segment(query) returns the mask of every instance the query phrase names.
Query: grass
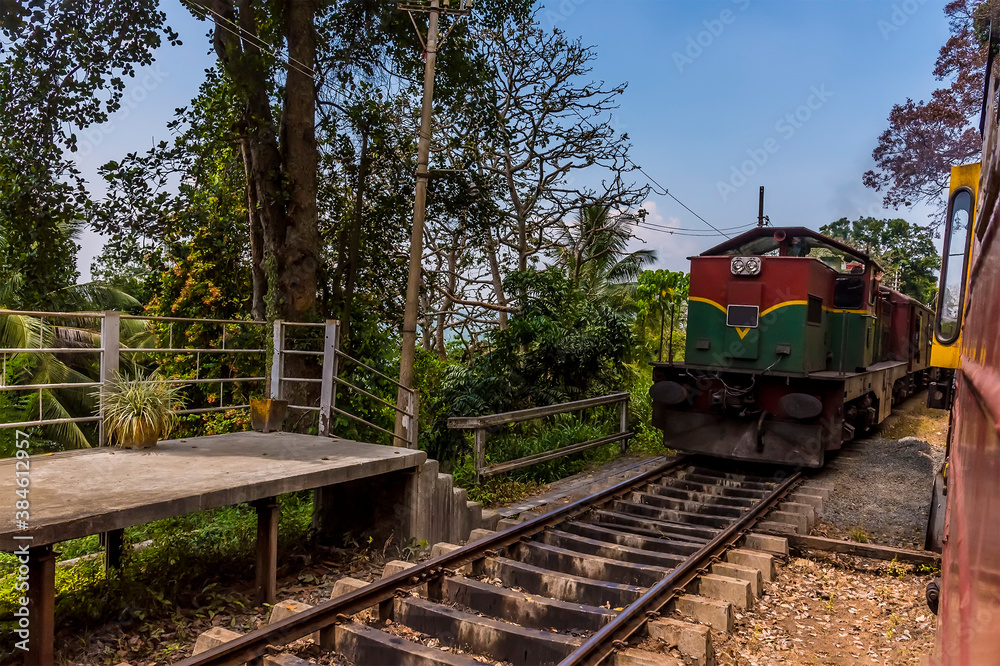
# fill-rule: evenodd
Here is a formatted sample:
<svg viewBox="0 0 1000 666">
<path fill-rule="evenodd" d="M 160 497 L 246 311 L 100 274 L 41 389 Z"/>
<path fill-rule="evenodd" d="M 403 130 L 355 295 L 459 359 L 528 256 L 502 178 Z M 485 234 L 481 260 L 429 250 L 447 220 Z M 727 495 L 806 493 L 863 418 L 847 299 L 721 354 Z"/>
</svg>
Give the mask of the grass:
<svg viewBox="0 0 1000 666">
<path fill-rule="evenodd" d="M 516 502 L 536 492 L 544 485 L 573 475 L 590 468 L 606 464 L 621 456 L 621 445 L 616 442 L 534 465 L 476 482 L 472 454 L 462 457 L 452 470 L 456 485 L 467 489 L 470 500 L 479 502 L 488 507 Z M 489 435 L 487 441 L 486 464 L 490 465 L 526 457 L 616 433 L 619 427 L 617 409 L 596 410 L 590 417 L 580 418 L 571 414 L 560 415 L 544 421 L 516 424 L 502 432 Z M 663 455 L 662 435 L 646 423 L 635 428 L 638 432 L 629 443 L 628 454 L 640 456 Z"/>
<path fill-rule="evenodd" d="M 850 529 L 849 535 L 852 541 L 859 543 L 869 543 L 870 538 L 866 530 L 860 526 L 855 526 Z"/>
</svg>

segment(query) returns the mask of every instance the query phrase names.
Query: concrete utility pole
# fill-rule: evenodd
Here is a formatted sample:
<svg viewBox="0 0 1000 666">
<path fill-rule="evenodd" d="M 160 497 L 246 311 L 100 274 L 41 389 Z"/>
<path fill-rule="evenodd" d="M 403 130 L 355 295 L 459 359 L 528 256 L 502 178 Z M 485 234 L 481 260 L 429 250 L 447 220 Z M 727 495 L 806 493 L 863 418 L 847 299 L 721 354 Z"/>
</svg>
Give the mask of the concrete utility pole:
<svg viewBox="0 0 1000 666">
<path fill-rule="evenodd" d="M 452 0 L 430 0 L 423 2 L 412 1 L 397 4 L 399 10 L 407 11 L 424 47 L 425 59 L 424 82 L 416 177 L 416 183 L 408 277 L 403 325 L 397 410 L 394 430 L 397 437 L 409 443 L 412 448 L 416 446 L 416 433 L 405 433 L 407 429 L 418 429 L 416 419 L 405 418 L 405 413 L 416 415 L 416 396 L 407 390 L 413 386 L 416 333 L 422 265 L 422 241 L 426 210 L 426 198 L 429 175 L 428 169 L 431 135 L 431 123 L 436 53 L 447 37 L 448 32 L 438 41 L 439 14 L 467 15 L 471 12 L 472 0 L 454 0 L 455 7 L 451 7 Z M 414 16 L 414 12 L 429 13 L 429 23 L 427 37 L 425 42 Z"/>
</svg>

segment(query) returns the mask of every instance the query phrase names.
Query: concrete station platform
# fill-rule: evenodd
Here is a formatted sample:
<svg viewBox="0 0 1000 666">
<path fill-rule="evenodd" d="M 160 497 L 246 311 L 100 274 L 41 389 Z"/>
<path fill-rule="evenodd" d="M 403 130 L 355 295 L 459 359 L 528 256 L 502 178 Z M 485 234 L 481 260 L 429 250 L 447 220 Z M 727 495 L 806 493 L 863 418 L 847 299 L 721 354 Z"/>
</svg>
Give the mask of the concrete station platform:
<svg viewBox="0 0 1000 666">
<path fill-rule="evenodd" d="M 32 615 L 29 660 L 31 664 L 52 664 L 54 633 L 55 558 L 51 544 L 94 534 L 103 534 L 109 566 L 118 566 L 123 528 L 198 511 L 249 502 L 257 509 L 256 581 L 258 602 L 275 602 L 277 558 L 278 494 L 318 488 L 318 512 L 350 494 L 363 519 L 401 535 L 411 532 L 418 519 L 415 501 L 417 473 L 427 458 L 425 452 L 340 439 L 279 432 L 265 434 L 250 432 L 160 442 L 154 449 L 137 450 L 102 448 L 32 456 L 29 460 L 29 496 L 27 530 L 18 523 L 25 515 L 16 513 L 17 470 L 24 470 L 24 460 L 8 459 L 0 461 L 0 495 L 11 499 L 0 504 L 0 550 L 22 553 L 26 546 Z M 357 497 L 355 481 L 366 479 L 375 491 L 369 496 Z M 313 522 L 321 526 L 336 525 L 337 516 L 330 510 L 323 520 Z"/>
</svg>

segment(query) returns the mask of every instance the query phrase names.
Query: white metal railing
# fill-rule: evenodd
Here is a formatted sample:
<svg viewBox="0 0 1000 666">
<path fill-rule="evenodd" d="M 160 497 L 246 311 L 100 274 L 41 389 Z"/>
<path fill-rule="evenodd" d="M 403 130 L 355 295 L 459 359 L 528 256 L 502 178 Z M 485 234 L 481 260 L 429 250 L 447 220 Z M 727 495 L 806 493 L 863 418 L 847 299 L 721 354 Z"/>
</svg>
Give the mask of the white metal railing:
<svg viewBox="0 0 1000 666">
<path fill-rule="evenodd" d="M 263 344 L 263 338 L 267 330 L 267 322 L 251 320 L 209 319 L 174 317 L 159 317 L 122 314 L 120 318 L 145 321 L 152 325 L 163 324 L 167 325 L 167 346 L 163 348 L 159 347 L 119 347 L 118 354 L 193 354 L 195 358 L 195 376 L 187 378 L 175 378 L 152 380 L 161 383 L 173 385 L 219 384 L 219 403 L 210 407 L 188 408 L 174 411 L 177 415 L 200 414 L 250 408 L 248 403 L 225 405 L 225 388 L 227 384 L 262 383 L 267 379 L 265 375 L 256 375 L 229 377 L 201 377 L 202 355 L 213 355 L 264 354 L 268 351 Z M 177 324 L 194 324 L 221 327 L 221 347 L 193 347 L 175 346 L 174 329 Z M 262 335 L 262 347 L 228 347 L 228 326 L 244 326 L 259 327 Z M 111 351 L 108 359 L 115 354 Z"/>
<path fill-rule="evenodd" d="M 290 409 L 319 412 L 319 432 L 323 435 L 331 435 L 333 414 L 338 414 L 386 434 L 410 448 L 417 447 L 417 394 L 382 372 L 346 354 L 339 349 L 340 337 L 339 322 L 307 323 L 276 321 L 271 324 L 262 321 L 130 315 L 114 311 L 66 313 L 0 310 L 0 316 L 20 316 L 29 318 L 38 342 L 37 346 L 0 348 L 0 391 L 38 391 L 39 414 L 37 419 L 8 423 L 0 422 L 0 429 L 35 427 L 74 423 L 98 423 L 100 444 L 108 444 L 103 428 L 103 405 L 98 405 L 96 414 L 58 418 L 44 418 L 44 391 L 64 389 L 101 389 L 118 373 L 124 356 L 135 362 L 143 355 L 155 356 L 166 354 L 193 355 L 193 376 L 150 380 L 172 385 L 219 385 L 218 404 L 175 410 L 178 415 L 200 414 L 250 408 L 248 404 L 225 404 L 226 386 L 268 382 L 268 373 L 215 377 L 203 377 L 203 356 L 258 354 L 273 352 L 269 372 L 271 398 L 282 399 L 289 384 L 320 384 L 318 405 L 289 405 Z M 94 381 L 6 384 L 8 360 L 20 354 L 100 354 L 99 376 Z M 337 407 L 337 385 L 403 414 L 408 438 L 399 437 L 387 429 Z M 340 362 L 352 363 L 361 370 L 404 390 L 410 397 L 408 410 L 401 410 L 393 403 L 344 379 L 339 372 Z M 89 339 L 93 344 L 83 347 L 63 347 L 45 342 L 49 339 L 58 340 L 55 329 L 68 327 L 50 327 L 47 337 L 46 327 L 53 318 L 62 321 L 99 321 L 100 325 L 79 329 L 87 332 L 80 339 Z M 186 346 L 175 329 L 186 324 L 220 327 L 219 346 Z M 122 320 L 145 322 L 152 339 L 166 342 L 165 346 L 129 346 L 122 341 Z M 322 349 L 297 349 L 288 344 L 288 329 L 321 329 L 323 333 Z M 315 357 L 319 365 L 319 377 L 296 377 L 286 375 L 286 360 L 293 356 Z M 230 328 L 247 326 L 260 328 L 261 346 L 233 346 Z M 267 349 L 267 336 L 270 328 L 272 350 Z"/>
<path fill-rule="evenodd" d="M 340 351 L 340 321 L 332 320 L 320 324 L 274 321 L 273 337 L 274 343 L 271 371 L 272 379 L 270 393 L 271 399 L 284 399 L 286 384 L 321 384 L 321 392 L 318 405 L 288 405 L 289 409 L 319 412 L 319 435 L 331 436 L 333 414 L 339 414 L 389 436 L 394 443 L 398 439 L 401 444 L 409 448 L 417 448 L 417 402 L 415 390 L 402 385 L 384 373 Z M 361 417 L 339 408 L 336 403 L 338 385 L 403 414 L 406 425 L 407 439 L 402 437 Z M 410 410 L 401 410 L 395 404 L 357 386 L 340 376 L 340 361 L 351 363 L 405 391 L 410 397 Z M 323 327 L 322 350 L 289 349 L 286 333 L 288 329 L 298 327 Z M 289 377 L 285 373 L 286 358 L 295 355 L 316 357 L 320 364 L 320 377 Z"/>
<path fill-rule="evenodd" d="M 0 310 L 0 317 L 25 317 L 26 339 L 30 344 L 32 327 L 37 321 L 37 346 L 0 348 L 0 392 L 38 392 L 38 418 L 19 422 L 0 422 L 0 429 L 17 429 L 47 425 L 58 425 L 101 421 L 100 415 L 74 417 L 44 418 L 44 391 L 58 389 L 93 389 L 102 386 L 102 382 L 63 382 L 20 384 L 6 384 L 8 363 L 14 355 L 70 354 L 99 354 L 102 372 L 106 363 L 105 338 L 106 312 L 86 312 L 66 313 L 39 311 Z M 100 346 L 68 347 L 53 346 L 51 340 L 57 339 L 57 330 L 66 326 L 51 325 L 51 320 L 62 321 L 100 321 Z M 50 321 L 50 328 L 47 339 L 46 326 Z"/>
</svg>

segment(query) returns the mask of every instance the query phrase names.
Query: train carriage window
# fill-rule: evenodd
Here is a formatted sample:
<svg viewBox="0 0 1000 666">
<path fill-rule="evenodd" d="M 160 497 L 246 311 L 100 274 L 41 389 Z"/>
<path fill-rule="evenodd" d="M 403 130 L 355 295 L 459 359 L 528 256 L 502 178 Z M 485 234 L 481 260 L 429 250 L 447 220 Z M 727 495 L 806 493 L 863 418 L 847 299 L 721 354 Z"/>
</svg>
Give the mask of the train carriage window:
<svg viewBox="0 0 1000 666">
<path fill-rule="evenodd" d="M 807 316 L 807 322 L 814 324 L 822 324 L 822 316 L 823 298 L 810 294 L 808 295 Z"/>
<path fill-rule="evenodd" d="M 939 287 L 935 336 L 943 344 L 952 344 L 958 337 L 961 325 L 966 278 L 968 267 L 968 253 L 970 242 L 970 213 L 972 209 L 972 193 L 967 187 L 956 191 L 949 202 L 948 213 L 948 221 L 943 246 L 943 259 Z"/>
<path fill-rule="evenodd" d="M 836 279 L 834 293 L 834 307 L 841 309 L 860 309 L 864 307 L 865 282 L 863 278 L 852 276 L 843 276 Z"/>
</svg>

